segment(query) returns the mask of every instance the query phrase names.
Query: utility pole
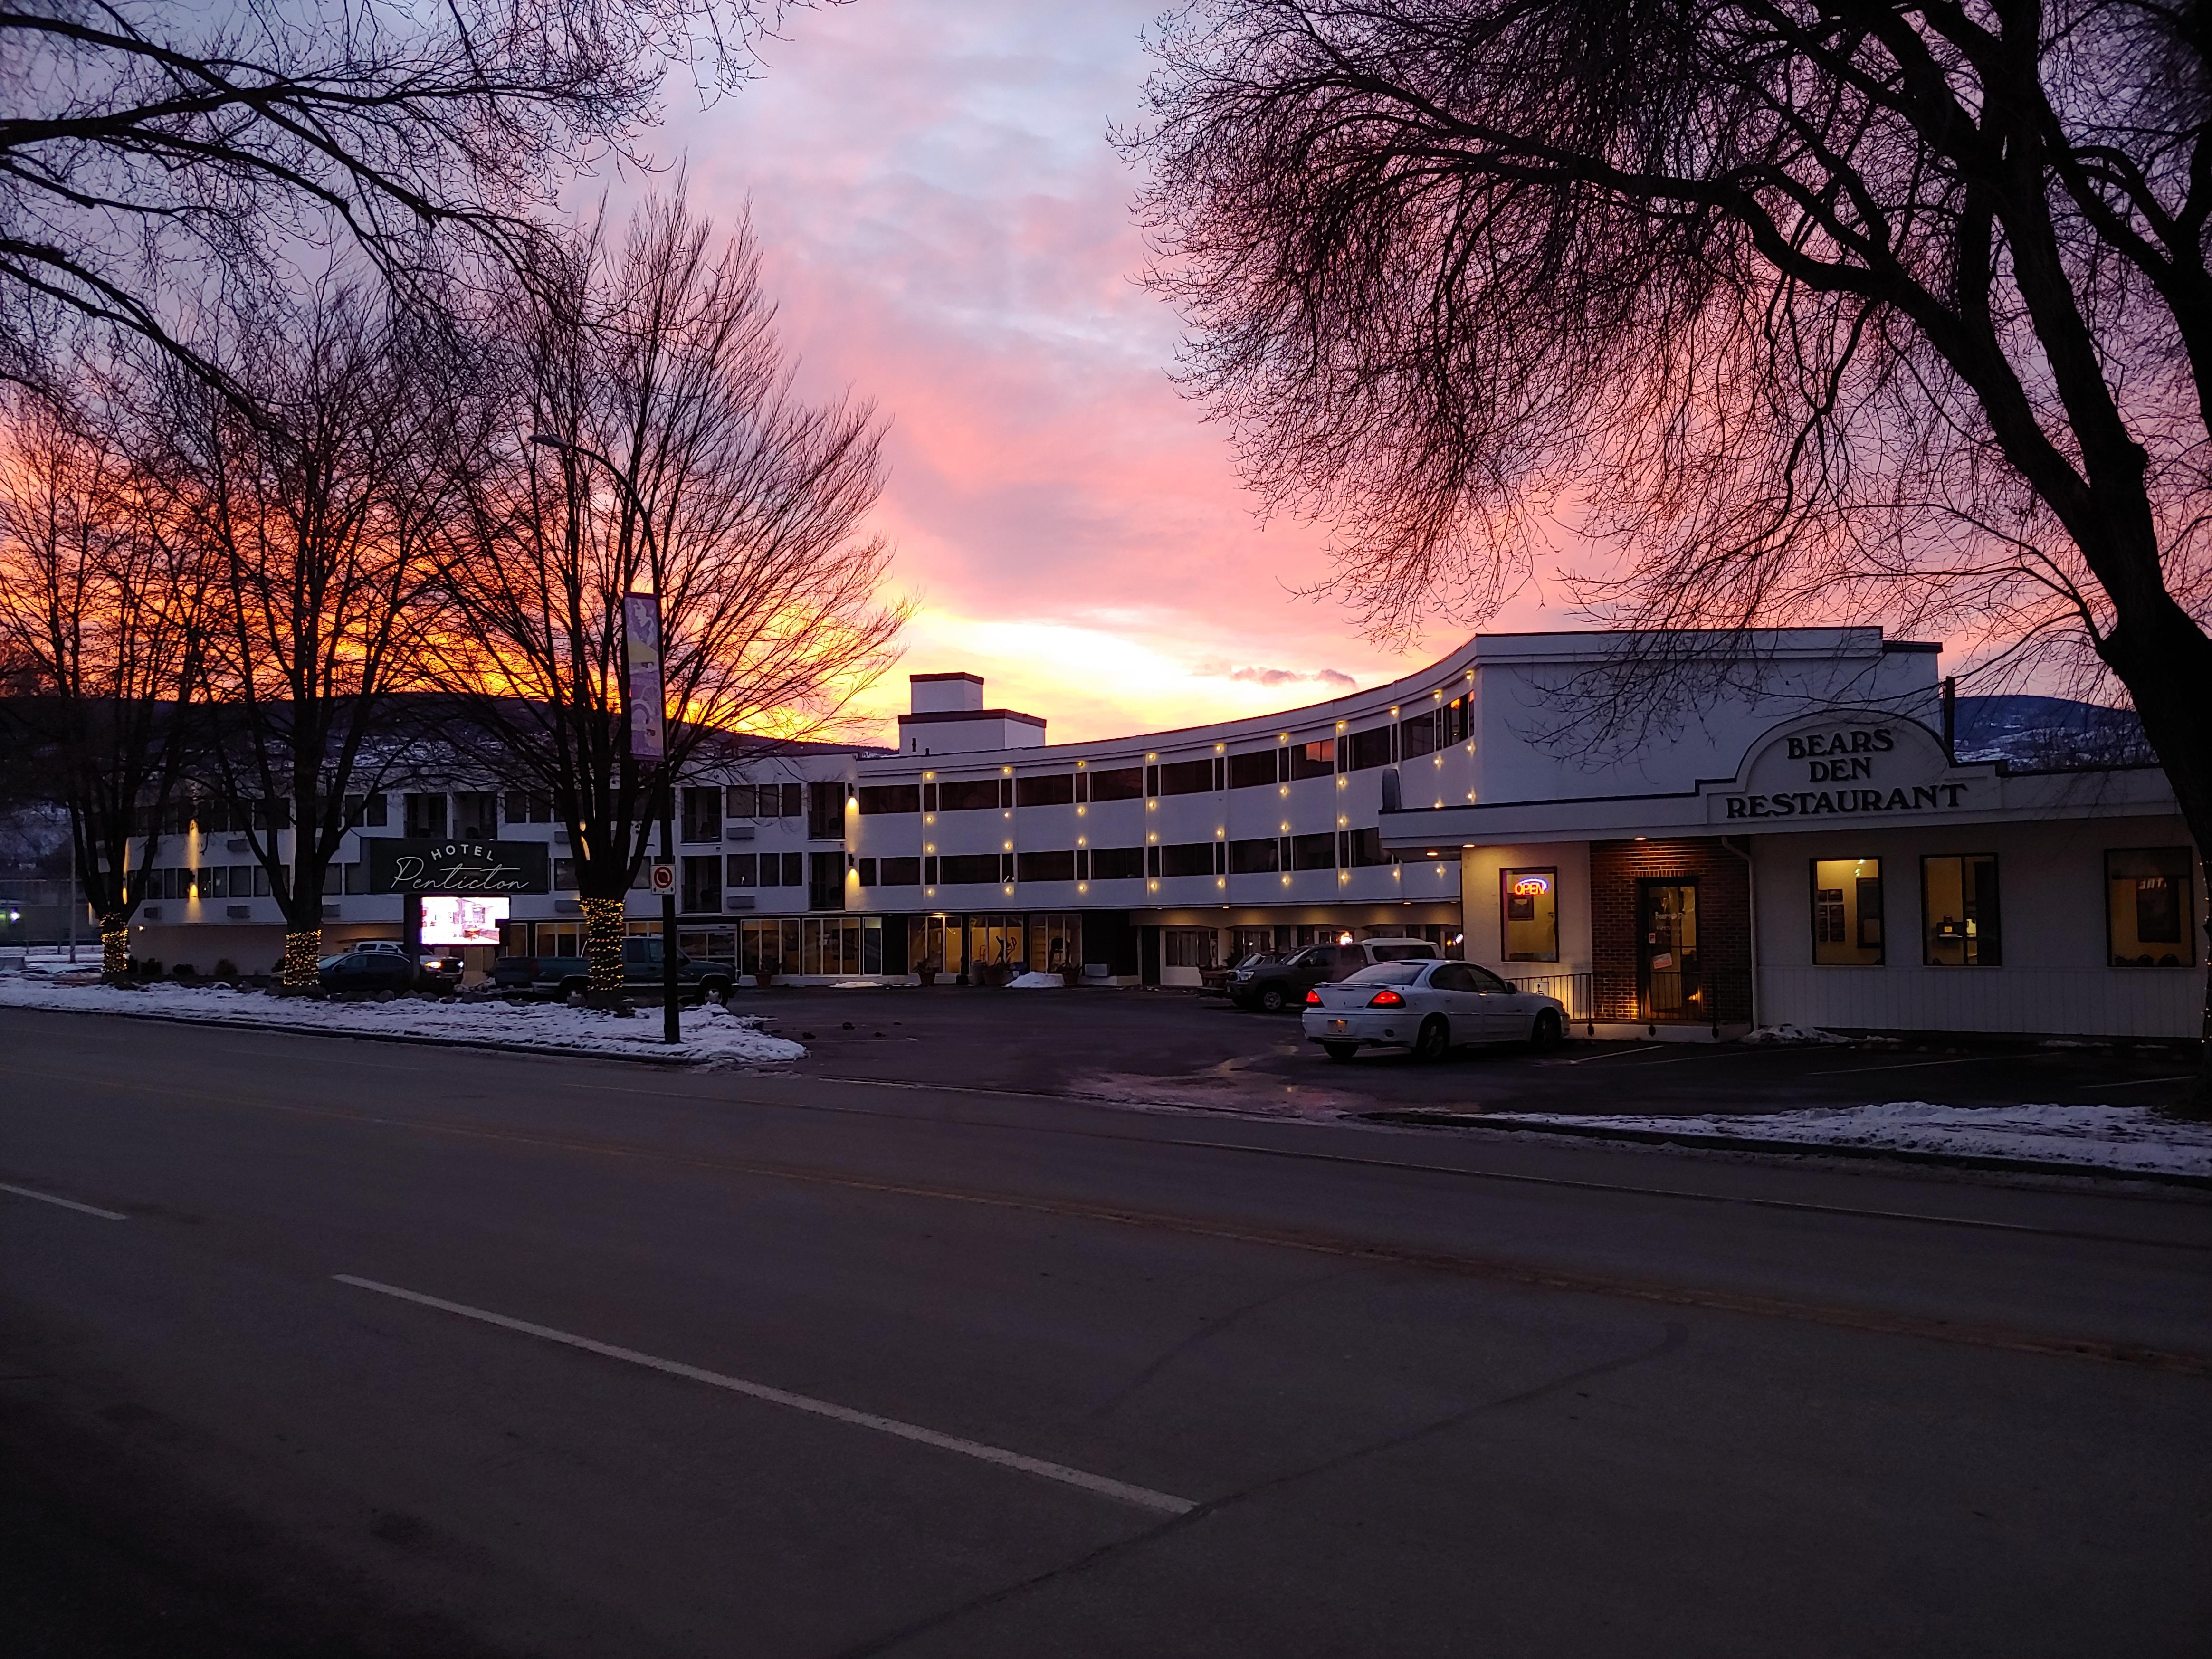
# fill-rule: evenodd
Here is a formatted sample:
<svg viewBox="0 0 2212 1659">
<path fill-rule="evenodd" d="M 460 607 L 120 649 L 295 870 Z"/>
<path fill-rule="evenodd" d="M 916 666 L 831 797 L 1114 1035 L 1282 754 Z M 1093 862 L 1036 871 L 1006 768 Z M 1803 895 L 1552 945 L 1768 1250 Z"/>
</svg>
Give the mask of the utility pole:
<svg viewBox="0 0 2212 1659">
<path fill-rule="evenodd" d="M 617 481 L 640 525 L 654 584 L 653 594 L 628 593 L 623 600 L 626 635 L 632 649 L 628 654 L 631 757 L 659 760 L 662 799 L 660 857 L 671 866 L 671 884 L 662 895 L 662 986 L 664 995 L 664 1042 L 672 1045 L 681 1043 L 677 941 L 678 902 L 674 883 L 674 779 L 665 742 L 666 715 L 662 665 L 662 633 L 659 597 L 661 587 L 661 561 L 648 511 L 633 478 L 605 456 L 586 447 L 545 433 L 532 433 L 531 443 L 569 452 L 598 463 Z M 648 742 L 641 718 L 639 648 L 648 641 L 651 654 L 650 700 L 653 715 Z"/>
</svg>

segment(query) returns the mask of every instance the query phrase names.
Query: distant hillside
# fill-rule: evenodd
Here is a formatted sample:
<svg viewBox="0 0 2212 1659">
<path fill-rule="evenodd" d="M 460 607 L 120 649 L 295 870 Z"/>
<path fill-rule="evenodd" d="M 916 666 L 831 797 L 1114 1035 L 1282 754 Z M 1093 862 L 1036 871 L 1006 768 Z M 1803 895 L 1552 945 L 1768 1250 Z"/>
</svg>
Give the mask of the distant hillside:
<svg viewBox="0 0 2212 1659">
<path fill-rule="evenodd" d="M 2134 711 L 2063 698 L 2028 695 L 1960 696 L 1957 702 L 1955 746 L 1960 762 L 2003 760 L 2021 769 L 2045 769 L 2085 766 L 2148 763 L 2154 759 Z"/>
</svg>

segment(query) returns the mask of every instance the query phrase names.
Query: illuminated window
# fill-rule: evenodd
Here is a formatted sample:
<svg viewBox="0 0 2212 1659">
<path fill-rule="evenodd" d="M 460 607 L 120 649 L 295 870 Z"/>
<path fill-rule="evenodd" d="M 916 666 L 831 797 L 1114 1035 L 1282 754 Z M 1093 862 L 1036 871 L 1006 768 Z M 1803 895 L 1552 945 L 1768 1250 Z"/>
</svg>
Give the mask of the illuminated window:
<svg viewBox="0 0 2212 1659">
<path fill-rule="evenodd" d="M 2171 848 L 2109 850 L 2106 855 L 2110 959 L 2114 966 L 2191 966 L 2194 960 L 2194 872 L 2189 848 Z"/>
<path fill-rule="evenodd" d="M 1501 959 L 1510 962 L 1555 962 L 1559 961 L 1557 913 L 1558 873 L 1556 868 L 1505 869 L 1500 872 L 1502 924 Z"/>
<path fill-rule="evenodd" d="M 1814 866 L 1814 962 L 1824 965 L 1880 965 L 1884 962 L 1883 901 L 1880 859 L 1817 860 Z"/>
<path fill-rule="evenodd" d="M 1923 891 L 1923 963 L 1930 966 L 1996 966 L 2002 963 L 2002 935 L 1996 858 L 1992 855 L 1924 856 L 1922 860 Z"/>
</svg>

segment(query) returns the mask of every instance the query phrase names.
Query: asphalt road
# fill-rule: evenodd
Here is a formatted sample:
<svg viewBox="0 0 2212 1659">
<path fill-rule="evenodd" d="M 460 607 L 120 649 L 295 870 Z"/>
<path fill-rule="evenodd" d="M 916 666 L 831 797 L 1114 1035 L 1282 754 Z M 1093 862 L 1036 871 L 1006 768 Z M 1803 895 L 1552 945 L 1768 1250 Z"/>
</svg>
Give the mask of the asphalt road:
<svg viewBox="0 0 2212 1659">
<path fill-rule="evenodd" d="M 1310 1122 L 1130 1113 L 1080 1101 L 808 1076 L 701 1073 L 9 1011 L 0 1021 L 0 1583 L 12 1655 L 1082 1655 L 2196 1654 L 2212 1625 L 2212 1207 L 2194 1197 L 1998 1186 Z"/>
</svg>

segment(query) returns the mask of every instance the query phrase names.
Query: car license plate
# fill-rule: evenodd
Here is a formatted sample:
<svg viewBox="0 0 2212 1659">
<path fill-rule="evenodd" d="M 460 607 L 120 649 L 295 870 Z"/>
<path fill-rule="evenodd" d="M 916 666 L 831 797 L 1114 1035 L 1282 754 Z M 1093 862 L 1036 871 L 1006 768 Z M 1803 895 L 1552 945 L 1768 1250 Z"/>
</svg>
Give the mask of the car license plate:
<svg viewBox="0 0 2212 1659">
<path fill-rule="evenodd" d="M 1344 1031 L 1346 1028 L 1346 1020 L 1340 1018 L 1333 1018 L 1328 1021 L 1329 1030 L 1339 1031 Z"/>
</svg>

